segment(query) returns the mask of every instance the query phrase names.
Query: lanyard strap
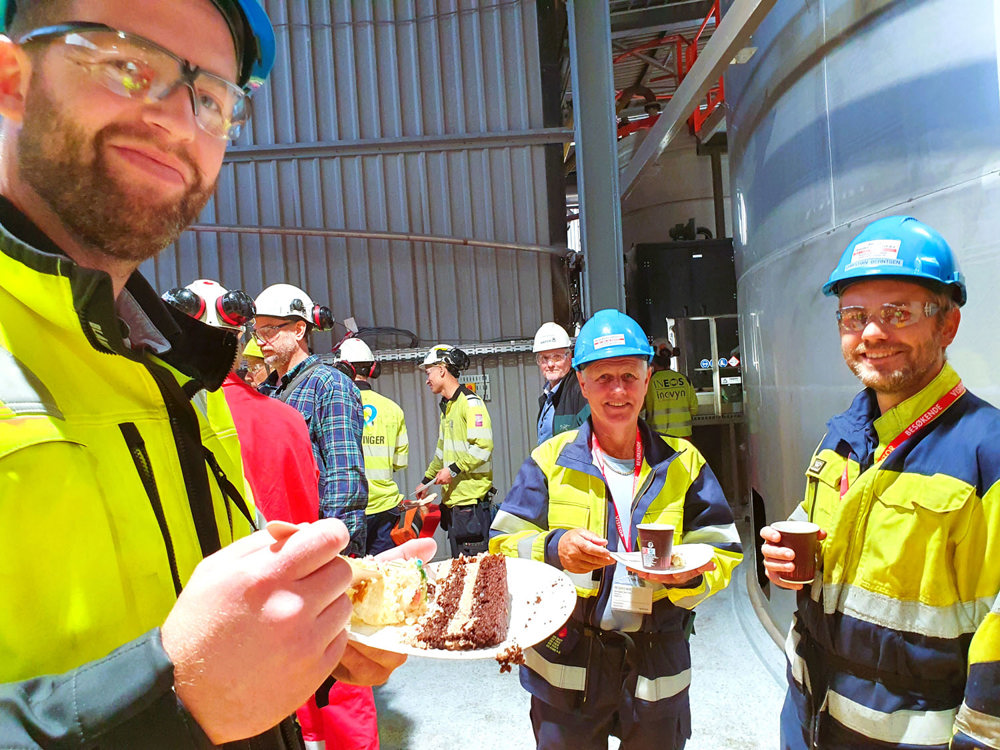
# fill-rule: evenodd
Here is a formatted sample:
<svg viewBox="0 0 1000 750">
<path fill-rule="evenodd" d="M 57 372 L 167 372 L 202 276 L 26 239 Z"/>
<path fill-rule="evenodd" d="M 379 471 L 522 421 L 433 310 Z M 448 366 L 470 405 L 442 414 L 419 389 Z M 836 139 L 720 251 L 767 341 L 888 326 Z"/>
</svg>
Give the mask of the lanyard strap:
<svg viewBox="0 0 1000 750">
<path fill-rule="evenodd" d="M 906 440 L 919 432 L 941 415 L 965 393 L 967 389 L 960 380 L 957 385 L 945 394 L 890 442 L 877 458 L 877 462 L 882 462 Z M 848 467 L 851 454 L 849 452 L 841 479 L 840 495 L 842 499 L 849 488 Z"/>
<path fill-rule="evenodd" d="M 643 459 L 643 448 L 639 430 L 637 426 L 634 456 L 634 470 L 632 492 L 632 499 L 634 500 Z M 592 457 L 607 485 L 607 478 L 605 472 L 604 453 L 599 444 L 597 436 L 592 433 Z M 631 552 L 630 537 L 625 535 L 623 527 L 614 497 L 612 495 L 611 502 L 614 513 L 617 532 L 627 552 Z"/>
</svg>

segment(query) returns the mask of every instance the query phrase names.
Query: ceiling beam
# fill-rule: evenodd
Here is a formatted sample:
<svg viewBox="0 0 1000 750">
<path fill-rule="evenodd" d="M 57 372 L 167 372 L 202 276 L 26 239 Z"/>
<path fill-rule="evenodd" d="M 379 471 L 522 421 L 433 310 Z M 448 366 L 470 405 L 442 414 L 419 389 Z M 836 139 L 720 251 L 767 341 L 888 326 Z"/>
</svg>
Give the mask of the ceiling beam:
<svg viewBox="0 0 1000 750">
<path fill-rule="evenodd" d="M 692 22 L 704 20 L 713 4 L 713 0 L 685 0 L 657 7 L 611 12 L 611 38 L 659 31 L 659 27 L 669 27 L 681 25 L 688 25 Z"/>
<path fill-rule="evenodd" d="M 746 45 L 755 30 L 777 0 L 734 0 L 694 64 L 662 111 L 660 117 L 637 148 L 620 176 L 620 188 L 623 199 L 634 188 L 638 179 L 646 170 L 654 165 L 675 136 L 686 127 L 687 118 L 723 73 L 739 49 Z"/>
</svg>

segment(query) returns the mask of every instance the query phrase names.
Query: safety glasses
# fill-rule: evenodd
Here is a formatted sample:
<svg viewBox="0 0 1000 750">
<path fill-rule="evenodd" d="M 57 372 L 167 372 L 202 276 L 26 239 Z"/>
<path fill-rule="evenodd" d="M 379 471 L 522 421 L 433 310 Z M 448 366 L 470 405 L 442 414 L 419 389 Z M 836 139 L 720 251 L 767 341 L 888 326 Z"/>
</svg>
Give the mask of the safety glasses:
<svg viewBox="0 0 1000 750">
<path fill-rule="evenodd" d="M 906 303 L 888 303 L 873 311 L 866 310 L 864 307 L 854 306 L 843 307 L 837 310 L 836 316 L 841 330 L 848 332 L 862 332 L 872 320 L 876 321 L 882 328 L 897 329 L 902 328 L 915 324 L 925 317 L 931 317 L 939 311 L 940 307 L 932 302 L 920 302 L 915 301 Z"/>
<path fill-rule="evenodd" d="M 287 321 L 281 324 L 261 326 L 252 331 L 253 338 L 260 344 L 266 343 L 273 340 L 279 330 L 296 323 L 298 321 Z"/>
<path fill-rule="evenodd" d="M 78 66 L 96 83 L 123 98 L 152 104 L 166 99 L 181 85 L 188 90 L 196 121 L 202 130 L 212 136 L 223 139 L 235 139 L 250 116 L 249 96 L 243 89 L 219 76 L 200 69 L 150 40 L 97 23 L 74 22 L 35 29 L 22 35 L 16 41 L 22 45 L 37 43 L 58 44 L 66 60 Z"/>
</svg>

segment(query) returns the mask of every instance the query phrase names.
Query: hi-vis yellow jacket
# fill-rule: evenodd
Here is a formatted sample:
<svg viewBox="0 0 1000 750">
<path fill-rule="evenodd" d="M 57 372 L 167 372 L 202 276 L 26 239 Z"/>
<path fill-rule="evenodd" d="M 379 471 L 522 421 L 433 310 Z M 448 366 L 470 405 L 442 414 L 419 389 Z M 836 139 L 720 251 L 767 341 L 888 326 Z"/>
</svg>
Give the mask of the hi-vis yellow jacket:
<svg viewBox="0 0 1000 750">
<path fill-rule="evenodd" d="M 362 442 L 365 473 L 368 484 L 368 503 L 365 515 L 373 515 L 396 507 L 403 498 L 393 479 L 393 472 L 404 469 L 408 462 L 408 439 L 403 411 L 394 401 L 374 391 L 368 382 L 356 381 L 361 397 L 364 413 L 364 424 Z"/>
<path fill-rule="evenodd" d="M 790 717 L 782 734 L 810 736 L 817 710 L 824 712 L 817 739 L 821 748 L 880 742 L 879 747 L 946 748 L 958 730 L 953 747 L 995 747 L 1000 733 L 1000 699 L 996 692 L 1000 646 L 995 618 L 987 618 L 1000 590 L 1000 411 L 968 392 L 883 460 L 875 460 L 892 441 L 960 382 L 948 364 L 924 390 L 880 416 L 872 392 L 862 392 L 847 411 L 833 418 L 809 466 L 805 498 L 792 518 L 810 518 L 826 531 L 816 583 L 799 593 L 798 608 L 786 645 L 792 681 L 790 694 L 798 717 Z M 955 721 L 964 697 L 968 708 L 965 723 Z M 968 737 L 992 738 L 993 745 L 977 744 Z"/>
<path fill-rule="evenodd" d="M 197 563 L 207 554 L 251 532 L 252 506 L 234 494 L 245 489 L 236 432 L 221 390 L 205 394 L 203 388 L 218 389 L 236 354 L 236 334 L 207 327 L 164 305 L 140 275 L 134 274 L 115 303 L 108 275 L 82 268 L 60 254 L 38 252 L 0 229 L 0 683 L 67 671 L 100 658 L 161 624 Z M 169 695 L 171 679 L 159 686 Z"/>
<path fill-rule="evenodd" d="M 660 436 L 639 421 L 644 453 L 629 529 L 631 549 L 637 549 L 637 523 L 648 522 L 674 524 L 676 543 L 705 543 L 715 547 L 715 568 L 681 588 L 654 584 L 652 613 L 643 616 L 640 631 L 647 636 L 634 635 L 642 664 L 634 696 L 642 702 L 637 710 L 657 711 L 657 703 L 679 711 L 676 698 L 685 695 L 690 681 L 690 657 L 684 631 L 690 621 L 690 609 L 727 586 L 743 555 L 731 512 L 717 479 L 697 449 L 687 440 Z M 560 433 L 537 447 L 523 464 L 491 527 L 490 552 L 543 561 L 562 569 L 558 553 L 558 542 L 569 529 L 585 528 L 607 539 L 611 550 L 620 549 L 610 492 L 598 468 L 593 463 L 590 444 L 592 424 L 589 420 L 578 429 Z M 547 643 L 525 650 L 526 668 L 521 669 L 521 681 L 530 692 L 551 705 L 570 709 L 586 683 L 587 648 L 567 648 L 564 642 L 556 653 Z M 614 565 L 585 574 L 568 574 L 576 586 L 578 600 L 570 624 L 598 628 L 612 593 Z M 684 722 L 688 719 L 684 702 Z"/>
<path fill-rule="evenodd" d="M 689 437 L 692 433 L 692 419 L 698 410 L 697 395 L 689 380 L 682 374 L 672 370 L 661 370 L 652 375 L 644 402 L 645 420 L 650 427 L 661 434 L 677 437 Z"/>
<path fill-rule="evenodd" d="M 424 483 L 430 482 L 439 471 L 446 466 L 450 468 L 453 478 L 450 484 L 441 487 L 442 501 L 448 507 L 474 504 L 486 495 L 492 486 L 492 463 L 493 441 L 490 417 L 482 399 L 464 386 L 460 386 L 450 399 L 441 399 L 440 407 L 442 411 L 438 440 L 435 455 L 425 473 Z"/>
</svg>

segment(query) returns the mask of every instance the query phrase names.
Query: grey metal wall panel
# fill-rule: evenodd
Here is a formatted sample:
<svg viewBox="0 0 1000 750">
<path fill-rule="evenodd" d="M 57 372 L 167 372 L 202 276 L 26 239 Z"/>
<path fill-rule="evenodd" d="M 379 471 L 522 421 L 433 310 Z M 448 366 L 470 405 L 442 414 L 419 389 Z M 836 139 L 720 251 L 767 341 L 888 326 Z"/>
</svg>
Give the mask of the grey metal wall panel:
<svg viewBox="0 0 1000 750">
<path fill-rule="evenodd" d="M 969 298 L 949 358 L 973 393 L 1000 404 L 1000 350 L 986 342 L 995 340 L 992 303 L 1000 273 L 1000 219 L 994 209 L 1000 199 L 1000 116 L 996 3 L 986 0 L 855 3 L 851 0 L 781 0 L 755 34 L 758 53 L 749 65 L 731 69 L 728 78 L 730 158 L 741 326 L 753 486 L 763 495 L 769 520 L 786 516 L 803 495 L 805 465 L 830 416 L 845 409 L 860 386 L 842 361 L 833 313 L 837 304 L 819 291 L 849 241 L 871 220 L 887 214 L 912 214 L 941 231 L 955 250 L 969 286 Z M 786 619 L 791 595 L 773 592 L 769 606 L 778 619 Z M 961 39 L 960 45 L 941 46 L 945 39 Z"/>
<path fill-rule="evenodd" d="M 217 193 L 200 218 L 200 224 L 325 228 L 382 231 L 548 245 L 545 146 L 503 136 L 543 128 L 535 4 L 529 0 L 482 2 L 352 0 L 272 2 L 266 4 L 277 29 L 278 61 L 270 81 L 256 96 L 253 123 L 222 171 Z M 317 302 L 329 304 L 338 320 L 352 315 L 361 326 L 382 325 L 412 329 L 423 340 L 481 341 L 529 337 L 553 309 L 551 258 L 537 253 L 402 241 L 190 233 L 143 269 L 160 290 L 206 276 L 255 294 L 268 284 L 285 281 L 303 286 Z M 465 136 L 462 145 L 437 141 L 425 150 L 398 150 L 398 138 Z M 366 152 L 338 155 L 336 145 L 345 142 L 363 144 Z M 295 147 L 326 143 L 333 149 L 317 155 Z M 247 151 L 253 146 L 286 145 L 279 153 Z"/>
</svg>

